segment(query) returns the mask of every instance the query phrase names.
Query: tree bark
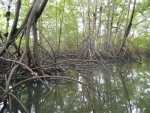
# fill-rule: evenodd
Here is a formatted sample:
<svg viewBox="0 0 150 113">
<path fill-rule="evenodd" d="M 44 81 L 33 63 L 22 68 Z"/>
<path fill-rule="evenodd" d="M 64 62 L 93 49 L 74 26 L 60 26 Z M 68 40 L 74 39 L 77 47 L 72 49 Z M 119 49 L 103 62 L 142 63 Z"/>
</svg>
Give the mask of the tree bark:
<svg viewBox="0 0 150 113">
<path fill-rule="evenodd" d="M 126 28 L 123 38 L 122 45 L 121 43 L 120 49 L 119 47 L 117 54 L 116 52 L 116 56 L 118 56 L 124 46 L 128 36 L 129 35 L 132 24 L 133 17 L 135 9 L 136 1 L 137 0 L 134 0 L 134 4 L 131 16 L 129 24 Z"/>
</svg>

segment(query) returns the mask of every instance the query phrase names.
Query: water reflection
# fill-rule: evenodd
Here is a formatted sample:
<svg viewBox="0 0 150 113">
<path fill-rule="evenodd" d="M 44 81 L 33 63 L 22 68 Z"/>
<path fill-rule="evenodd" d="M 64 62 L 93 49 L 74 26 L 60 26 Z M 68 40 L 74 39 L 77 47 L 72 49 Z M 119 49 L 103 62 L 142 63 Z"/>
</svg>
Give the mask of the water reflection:
<svg viewBox="0 0 150 113">
<path fill-rule="evenodd" d="M 24 113 L 25 109 L 30 113 L 102 113 L 106 112 L 117 113 L 150 113 L 150 109 L 149 105 L 150 101 L 150 72 L 148 64 L 144 63 L 139 65 L 137 62 L 133 64 L 124 64 L 126 65 L 120 64 L 113 64 L 98 66 L 94 66 L 87 68 L 77 67 L 73 69 L 68 70 L 69 75 L 67 76 L 87 84 L 85 85 L 75 82 L 68 80 L 63 79 L 59 80 L 43 79 L 44 84 L 38 80 L 32 80 L 18 86 L 14 88 L 10 93 L 14 96 L 9 95 L 9 101 L 3 101 L 6 103 L 1 102 L 1 113 Z M 23 104 L 23 106 L 20 105 Z"/>
</svg>

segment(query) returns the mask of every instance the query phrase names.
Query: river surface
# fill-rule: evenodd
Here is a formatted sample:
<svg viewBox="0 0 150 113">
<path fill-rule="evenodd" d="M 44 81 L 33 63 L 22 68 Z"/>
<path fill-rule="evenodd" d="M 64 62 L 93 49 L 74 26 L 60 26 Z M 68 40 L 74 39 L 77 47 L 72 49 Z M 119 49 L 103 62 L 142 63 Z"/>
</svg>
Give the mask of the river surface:
<svg viewBox="0 0 150 113">
<path fill-rule="evenodd" d="M 105 65 L 82 68 L 77 67 L 71 68 L 66 72 L 67 77 L 77 80 L 78 81 L 74 81 L 66 79 L 57 80 L 53 79 L 41 79 L 44 81 L 44 85 L 41 81 L 36 80 L 32 80 L 22 84 L 14 88 L 11 92 L 16 97 L 9 97 L 9 102 L 6 102 L 9 104 L 3 113 L 25 113 L 24 108 L 30 113 L 150 113 L 150 60 L 143 60 L 142 63 L 112 64 L 114 63 Z M 2 110 L 3 103 L 1 103 L 0 107 Z M 20 99 L 17 102 L 16 98 Z M 23 106 L 19 103 L 22 102 Z"/>
</svg>

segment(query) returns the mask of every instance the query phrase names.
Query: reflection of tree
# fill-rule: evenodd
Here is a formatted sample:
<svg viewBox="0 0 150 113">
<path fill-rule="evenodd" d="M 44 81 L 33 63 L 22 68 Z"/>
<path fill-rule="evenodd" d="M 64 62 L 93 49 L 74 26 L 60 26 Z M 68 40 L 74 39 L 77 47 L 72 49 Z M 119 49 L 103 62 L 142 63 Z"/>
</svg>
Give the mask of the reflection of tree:
<svg viewBox="0 0 150 113">
<path fill-rule="evenodd" d="M 27 109 L 31 113 L 33 112 L 38 113 L 52 113 L 56 112 L 73 113 L 88 113 L 86 112 L 104 113 L 104 110 L 109 109 L 113 113 L 125 113 L 123 112 L 131 113 L 135 107 L 140 108 L 136 111 L 144 112 L 145 113 L 149 113 L 149 105 L 150 101 L 149 90 L 144 90 L 149 88 L 149 73 L 146 72 L 142 74 L 140 69 L 139 74 L 140 75 L 135 77 L 132 69 L 129 65 L 127 66 L 122 66 L 116 67 L 118 66 L 107 67 L 107 69 L 102 67 L 98 69 L 96 68 L 92 69 L 89 71 L 84 70 L 79 72 L 75 71 L 71 71 L 71 74 L 78 80 L 88 85 L 79 84 L 75 82 L 70 82 L 71 78 L 66 79 L 60 79 L 60 75 L 54 77 L 59 79 L 40 79 L 44 81 L 42 82 L 37 79 L 33 80 L 34 78 L 29 79 L 32 81 L 26 82 L 16 87 L 11 90 L 9 99 L 9 104 L 5 110 L 16 113 L 19 113 L 19 111 L 22 113 L 25 111 L 15 98 L 11 95 L 15 95 L 22 103 Z M 107 109 L 102 108 L 103 105 Z M 51 77 L 50 75 L 46 78 Z"/>
<path fill-rule="evenodd" d="M 43 86 L 40 82 L 28 81 L 27 83 L 23 84 L 21 84 L 21 85 L 14 88 L 13 87 L 13 92 L 12 90 L 10 94 L 9 92 L 10 97 L 9 95 L 9 104 L 7 108 L 5 108 L 5 111 L 10 111 L 8 112 L 12 113 L 10 112 L 19 113 L 20 110 L 21 113 L 25 112 L 28 113 L 32 113 L 32 110 L 35 110 L 36 113 L 40 113 L 41 107 L 41 98 L 44 94 L 45 96 L 45 91 L 42 90 L 44 90 L 42 86 Z"/>
<path fill-rule="evenodd" d="M 135 70 L 135 72 L 137 76 L 135 77 L 134 78 L 134 92 L 135 98 L 133 100 L 135 106 L 135 110 L 140 113 L 150 113 L 150 109 L 149 104 L 150 106 L 149 102 L 150 104 L 150 89 L 149 91 L 150 86 L 149 82 L 150 78 L 149 67 L 149 62 L 146 58 L 145 61 L 145 63 L 141 64 L 139 68 Z"/>
<path fill-rule="evenodd" d="M 53 83 L 51 83 L 47 81 L 49 88 L 52 89 L 51 91 L 42 84 L 41 83 L 40 81 L 30 81 L 24 84 L 19 85 L 13 89 L 12 93 L 17 96 L 17 97 L 23 104 L 27 109 L 29 113 L 33 112 L 38 113 L 45 112 L 43 113 L 56 112 L 69 112 L 73 113 L 86 112 L 93 111 L 96 109 L 97 111 L 101 111 L 101 109 L 99 109 L 99 104 L 95 103 L 94 102 L 92 97 L 90 101 L 89 99 L 87 90 L 85 90 L 84 91 L 85 87 L 83 87 L 83 91 L 78 90 L 78 89 L 77 85 L 73 83 L 63 82 L 61 80 L 57 80 Z M 23 113 L 24 111 L 24 109 L 20 105 L 15 99 L 11 98 L 11 101 L 10 99 L 12 105 L 10 111 L 13 112 L 18 113 L 19 111 Z M 93 104 L 92 106 L 90 105 Z"/>
<path fill-rule="evenodd" d="M 117 94 L 116 103 L 120 104 L 121 109 L 119 109 L 123 112 L 132 113 L 131 103 L 130 103 L 131 101 L 129 95 L 129 90 L 132 90 L 132 86 L 131 88 L 129 87 L 128 86 L 128 84 L 130 84 L 129 86 L 132 84 L 128 83 L 129 82 L 131 82 L 126 80 L 130 79 L 128 80 L 132 79 L 129 77 L 131 76 L 127 77 L 130 73 L 132 68 L 131 69 L 129 64 L 127 68 L 124 64 L 124 66 L 121 66 L 117 69 L 116 73 L 118 74 L 116 75 L 117 74 L 113 75 L 118 77 L 116 78 L 117 80 L 116 79 L 117 85 L 116 83 L 117 87 L 116 85 L 117 90 Z"/>
<path fill-rule="evenodd" d="M 150 92 L 147 93 L 139 95 L 142 96 L 138 98 L 137 103 L 138 104 L 136 104 L 139 109 L 140 107 L 141 112 L 146 113 L 150 113 Z"/>
<path fill-rule="evenodd" d="M 121 112 L 132 112 L 130 100 L 127 85 L 128 87 L 128 82 L 126 80 L 128 74 L 130 73 L 131 69 L 124 70 L 124 68 L 120 68 L 125 66 L 123 66 L 119 67 L 112 65 L 114 66 L 106 66 L 105 68 L 101 67 L 101 69 L 97 70 L 97 78 L 94 80 L 97 81 L 99 83 L 97 87 L 98 91 L 100 91 L 100 93 L 103 97 L 105 101 L 105 104 L 112 113 Z"/>
<path fill-rule="evenodd" d="M 125 102 L 126 108 L 127 110 L 129 108 L 130 109 L 130 113 L 132 113 L 131 105 L 129 95 L 128 90 L 126 86 L 125 79 L 121 72 L 122 71 L 119 71 L 120 75 L 119 73 L 121 81 L 123 87 L 124 95 L 128 103 L 127 105 Z M 128 110 L 127 111 L 128 113 Z"/>
<path fill-rule="evenodd" d="M 106 101 L 106 105 L 110 108 L 112 103 L 111 102 L 111 81 L 110 80 L 111 76 L 109 71 L 104 69 L 103 71 L 104 77 L 103 75 L 104 79 L 103 77 L 104 81 L 104 84 L 105 82 L 104 87 L 104 93 L 106 96 L 105 95 Z"/>
</svg>

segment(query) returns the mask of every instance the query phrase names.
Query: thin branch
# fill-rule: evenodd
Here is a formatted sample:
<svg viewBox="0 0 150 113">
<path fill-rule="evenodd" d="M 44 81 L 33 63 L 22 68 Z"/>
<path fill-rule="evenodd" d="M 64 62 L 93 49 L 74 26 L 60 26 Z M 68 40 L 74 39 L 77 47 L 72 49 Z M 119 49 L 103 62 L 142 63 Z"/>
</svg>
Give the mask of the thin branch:
<svg viewBox="0 0 150 113">
<path fill-rule="evenodd" d="M 9 89 L 10 83 L 14 73 L 15 73 L 19 65 L 15 65 L 11 71 L 9 75 L 8 80 L 6 82 L 6 88 L 5 92 L 7 92 Z"/>
<path fill-rule="evenodd" d="M 30 113 L 29 112 L 22 102 L 12 93 L 9 93 L 9 95 L 13 97 L 15 99 L 17 99 L 15 100 L 19 103 L 26 113 Z"/>
<path fill-rule="evenodd" d="M 73 81 L 83 85 L 84 86 L 88 87 L 93 90 L 97 92 L 98 93 L 97 91 L 87 84 L 84 83 L 80 81 L 73 78 L 71 78 L 63 76 L 47 76 L 49 75 L 37 76 L 35 75 L 34 77 L 23 80 L 15 85 L 10 89 L 6 92 L 0 97 L 0 101 L 12 90 L 19 85 L 20 85 L 28 81 L 37 79 L 41 78 L 39 79 L 46 78 L 44 79 L 48 78 L 52 80 L 56 80 L 56 79 L 60 80 Z"/>
<path fill-rule="evenodd" d="M 5 59 L 4 57 L 0 57 L 0 59 L 7 61 L 16 63 L 20 65 L 25 68 L 32 73 L 34 73 L 31 68 L 30 68 L 24 64 L 19 61 L 17 61 L 9 59 Z"/>
</svg>

